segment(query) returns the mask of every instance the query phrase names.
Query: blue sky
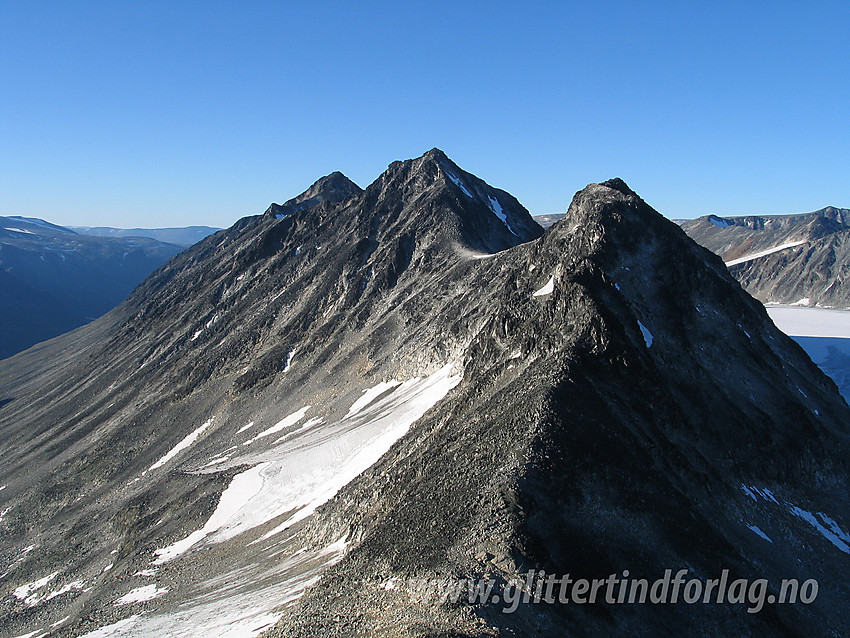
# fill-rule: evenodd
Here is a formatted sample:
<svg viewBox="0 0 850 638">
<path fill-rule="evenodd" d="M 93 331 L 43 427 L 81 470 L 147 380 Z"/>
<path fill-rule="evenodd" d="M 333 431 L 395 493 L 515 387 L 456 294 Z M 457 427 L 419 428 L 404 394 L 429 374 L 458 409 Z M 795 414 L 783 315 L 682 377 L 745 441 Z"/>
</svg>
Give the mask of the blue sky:
<svg viewBox="0 0 850 638">
<path fill-rule="evenodd" d="M 38 216 L 62 224 L 129 226 L 227 225 L 301 192 L 319 177 L 338 169 L 365 187 L 394 160 L 415 157 L 437 145 L 467 170 L 512 193 L 534 214 L 563 211 L 584 184 L 619 176 L 667 217 L 798 212 L 830 205 L 850 207 L 850 55 L 846 48 L 849 2 L 678 2 L 268 2 L 0 2 L 0 214 Z"/>
</svg>

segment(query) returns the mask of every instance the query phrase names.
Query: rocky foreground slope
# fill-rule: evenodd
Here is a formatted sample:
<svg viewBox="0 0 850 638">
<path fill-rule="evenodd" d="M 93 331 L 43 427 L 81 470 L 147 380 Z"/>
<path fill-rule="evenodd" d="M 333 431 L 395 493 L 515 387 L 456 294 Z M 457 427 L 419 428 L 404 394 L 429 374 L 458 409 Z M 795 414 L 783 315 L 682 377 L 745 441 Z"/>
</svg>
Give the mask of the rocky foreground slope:
<svg viewBox="0 0 850 638">
<path fill-rule="evenodd" d="M 470 175 L 436 149 L 415 160 L 395 163 L 367 189 L 325 190 L 314 206 L 249 218 L 193 247 L 154 274 L 121 307 L 84 329 L 0 363 L 0 432 L 6 448 L 0 465 L 0 557 L 8 566 L 0 579 L 0 635 L 181 636 L 254 635 L 275 625 L 272 636 L 666 635 L 686 630 L 711 635 L 826 635 L 847 633 L 848 408 L 835 387 L 732 278 L 722 262 L 656 213 L 619 179 L 589 186 L 576 195 L 565 218 L 544 234 L 514 198 Z M 820 595 L 809 605 L 768 605 L 755 615 L 742 604 L 610 605 L 524 604 L 508 615 L 497 602 L 449 603 L 411 594 L 410 582 L 488 577 L 501 585 L 531 569 L 593 579 L 625 571 L 651 580 L 684 567 L 693 578 L 716 578 L 727 568 L 735 578 L 768 579 L 773 594 L 782 578 L 818 579 Z"/>
</svg>

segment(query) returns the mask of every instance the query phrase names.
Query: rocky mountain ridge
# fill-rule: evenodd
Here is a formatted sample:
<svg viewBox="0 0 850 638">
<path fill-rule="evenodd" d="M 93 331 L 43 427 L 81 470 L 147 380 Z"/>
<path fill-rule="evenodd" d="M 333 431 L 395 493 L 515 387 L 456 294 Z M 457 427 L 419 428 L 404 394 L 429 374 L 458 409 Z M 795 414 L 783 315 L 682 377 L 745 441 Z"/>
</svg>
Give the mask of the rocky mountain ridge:
<svg viewBox="0 0 850 638">
<path fill-rule="evenodd" d="M 467 173 L 436 149 L 419 158 L 395 163 L 363 192 L 324 198 L 308 209 L 250 217 L 192 247 L 153 274 L 117 309 L 80 331 L 0 363 L 0 431 L 9 448 L 0 465 L 0 556 L 10 565 L 1 579 L 0 618 L 11 636 L 48 627 L 58 636 L 82 636 L 107 627 L 131 636 L 251 634 L 278 624 L 271 635 L 581 635 L 630 629 L 633 635 L 666 635 L 698 624 L 705 634 L 804 635 L 846 631 L 844 552 L 800 513 L 823 512 L 843 535 L 850 525 L 847 491 L 849 409 L 835 387 L 731 277 L 721 259 L 695 244 L 617 179 L 588 186 L 576 195 L 565 218 L 544 233 L 514 198 Z M 410 579 L 491 576 L 503 582 L 531 569 L 599 577 L 627 569 L 647 577 L 682 566 L 707 579 L 720 565 L 749 578 L 819 578 L 822 595 L 810 606 L 771 606 L 755 616 L 741 606 L 526 606 L 506 615 L 497 604 L 459 605 L 411 599 L 386 583 Z"/>
</svg>

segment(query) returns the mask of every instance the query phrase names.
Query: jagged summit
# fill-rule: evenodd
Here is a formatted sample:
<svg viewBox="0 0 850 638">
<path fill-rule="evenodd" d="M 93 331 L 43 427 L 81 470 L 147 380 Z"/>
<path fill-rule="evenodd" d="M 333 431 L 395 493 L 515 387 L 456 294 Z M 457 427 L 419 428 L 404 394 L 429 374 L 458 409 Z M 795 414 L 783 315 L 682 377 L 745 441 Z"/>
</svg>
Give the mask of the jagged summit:
<svg viewBox="0 0 850 638">
<path fill-rule="evenodd" d="M 269 217 L 281 218 L 292 213 L 307 209 L 318 204 L 326 202 L 337 203 L 351 196 L 363 192 L 360 187 L 339 171 L 336 171 L 319 179 L 309 188 L 301 194 L 280 205 L 273 202 L 264 214 Z"/>
<path fill-rule="evenodd" d="M 457 166 L 442 150 L 435 148 L 418 158 L 393 162 L 383 174 L 368 187 L 365 197 L 367 201 L 384 200 L 404 209 L 406 218 L 418 217 L 425 224 L 437 223 L 460 244 L 473 251 L 493 253 L 539 237 L 543 230 L 531 217 L 527 210 L 509 193 L 491 186 L 479 178 Z"/>
</svg>

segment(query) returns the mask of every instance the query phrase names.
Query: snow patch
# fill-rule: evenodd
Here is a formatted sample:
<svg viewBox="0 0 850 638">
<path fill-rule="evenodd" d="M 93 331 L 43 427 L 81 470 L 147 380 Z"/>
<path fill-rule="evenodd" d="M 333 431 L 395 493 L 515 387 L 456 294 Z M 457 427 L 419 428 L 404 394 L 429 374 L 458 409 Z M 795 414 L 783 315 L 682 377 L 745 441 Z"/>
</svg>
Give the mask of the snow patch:
<svg viewBox="0 0 850 638">
<path fill-rule="evenodd" d="M 517 233 L 513 230 L 508 221 L 507 216 L 497 198 L 492 197 L 488 195 L 489 205 L 494 214 L 498 217 L 513 235 L 518 237 Z"/>
<path fill-rule="evenodd" d="M 275 441 L 274 446 L 290 438 L 295 435 L 325 422 L 324 417 L 317 417 L 309 420 L 293 431 L 287 433 Z"/>
<path fill-rule="evenodd" d="M 367 406 L 380 396 L 389 390 L 394 388 L 402 383 L 396 380 L 378 383 L 377 385 L 364 391 L 362 396 L 355 401 L 351 406 L 348 411 L 345 418 L 349 418 L 361 411 Z"/>
<path fill-rule="evenodd" d="M 414 423 L 461 381 L 462 375 L 451 376 L 452 364 L 448 364 L 427 378 L 415 378 L 403 383 L 389 395 L 370 406 L 363 418 L 370 418 L 367 423 L 342 432 L 329 443 L 321 441 L 315 450 L 306 450 L 306 456 L 314 459 L 310 472 L 300 472 L 279 486 L 287 496 L 277 505 L 279 515 L 297 507 L 301 507 L 285 521 L 263 536 L 261 541 L 269 538 L 309 516 L 320 506 L 335 496 L 338 491 L 380 459 L 398 439 L 402 437 Z M 285 468 L 298 467 L 297 462 Z M 341 424 L 347 424 L 344 418 Z"/>
<path fill-rule="evenodd" d="M 308 405 L 289 415 L 270 428 L 261 432 L 251 439 L 243 443 L 243 445 L 248 445 L 260 439 L 271 435 L 281 431 L 286 428 L 294 425 L 304 417 L 306 412 L 312 407 Z"/>
<path fill-rule="evenodd" d="M 835 530 L 826 527 L 811 513 L 793 504 L 789 504 L 789 508 L 791 513 L 805 521 L 813 527 L 825 538 L 841 551 L 850 555 L 850 539 L 835 523 Z"/>
<path fill-rule="evenodd" d="M 182 440 L 170 451 L 158 461 L 151 466 L 147 471 L 151 471 L 159 468 L 167 463 L 182 451 L 192 445 L 197 439 L 213 422 L 213 418 L 211 418 L 194 431 L 188 435 Z"/>
<path fill-rule="evenodd" d="M 13 596 L 27 605 L 32 606 L 39 603 L 41 599 L 36 593 L 58 576 L 59 572 L 53 572 L 53 573 L 40 579 L 34 581 L 20 586 L 12 591 Z"/>
<path fill-rule="evenodd" d="M 769 255 L 778 252 L 804 244 L 807 240 L 798 240 L 800 241 L 789 242 L 766 250 L 751 254 L 725 262 L 728 267 L 743 263 Z"/>
<path fill-rule="evenodd" d="M 468 197 L 473 198 L 472 194 L 461 179 L 449 171 L 445 170 L 447 177 L 465 193 Z"/>
<path fill-rule="evenodd" d="M 548 295 L 553 293 L 554 289 L 554 274 L 542 288 L 533 293 L 533 297 L 539 297 Z"/>
<path fill-rule="evenodd" d="M 773 542 L 759 527 L 754 525 L 746 524 L 747 527 L 757 535 L 771 543 Z"/>
<path fill-rule="evenodd" d="M 653 344 L 654 338 L 652 334 L 642 322 L 638 320 L 638 324 L 643 337 L 647 348 L 650 348 Z"/>
<path fill-rule="evenodd" d="M 80 580 L 74 581 L 65 585 L 59 589 L 52 592 L 46 596 L 44 600 L 47 601 L 75 590 L 80 591 L 85 589 L 85 581 Z"/>
<path fill-rule="evenodd" d="M 771 319 L 778 328 L 790 336 L 820 337 L 837 338 L 850 338 L 850 311 L 846 310 L 781 306 L 766 306 L 767 311 Z"/>
<path fill-rule="evenodd" d="M 793 306 L 810 306 L 811 301 L 810 298 L 805 297 L 791 304 Z"/>
<path fill-rule="evenodd" d="M 741 487 L 745 494 L 749 495 L 754 501 L 758 502 L 758 498 L 749 487 L 742 483 Z"/>
<path fill-rule="evenodd" d="M 230 459 L 232 455 L 223 455 L 221 456 L 215 457 L 202 466 L 201 465 L 201 469 L 209 467 L 223 463 Z"/>
<path fill-rule="evenodd" d="M 204 331 L 204 329 L 202 328 L 194 333 L 194 334 L 190 340 L 192 342 L 199 338 L 200 336 Z"/>
<path fill-rule="evenodd" d="M 31 231 L 22 229 L 14 228 L 4 228 L 3 230 L 20 233 L 33 235 L 35 234 Z"/>
<path fill-rule="evenodd" d="M 156 584 L 152 584 L 133 589 L 128 593 L 115 601 L 114 605 L 118 606 L 135 603 L 146 602 L 152 600 L 165 594 L 169 591 L 167 588 L 159 588 Z"/>
<path fill-rule="evenodd" d="M 140 615 L 136 614 L 129 617 L 84 635 L 80 638 L 112 638 L 113 636 L 128 635 L 122 631 L 128 629 L 135 625 L 140 617 Z"/>
<path fill-rule="evenodd" d="M 292 362 L 295 352 L 296 354 L 296 349 L 294 348 L 288 353 L 287 357 L 283 371 L 283 372 L 287 372 L 291 367 Z"/>
<path fill-rule="evenodd" d="M 264 538 L 269 537 L 306 518 L 352 480 L 375 463 L 425 413 L 461 381 L 462 376 L 450 374 L 454 365 L 448 364 L 426 378 L 414 378 L 398 384 L 352 416 L 324 426 L 321 430 L 312 428 L 298 438 L 297 443 L 278 445 L 258 456 L 262 461 L 258 465 L 236 475 L 223 493 L 213 514 L 204 526 L 177 543 L 156 551 L 155 564 L 162 564 L 175 558 L 202 540 L 213 543 L 222 542 L 288 513 L 290 517 Z M 294 424 L 304 416 L 309 406 L 286 418 L 290 420 L 278 430 Z"/>
<path fill-rule="evenodd" d="M 252 421 L 251 421 L 236 432 L 236 434 L 239 434 L 244 432 L 251 428 L 254 424 L 256 422 Z"/>
</svg>

